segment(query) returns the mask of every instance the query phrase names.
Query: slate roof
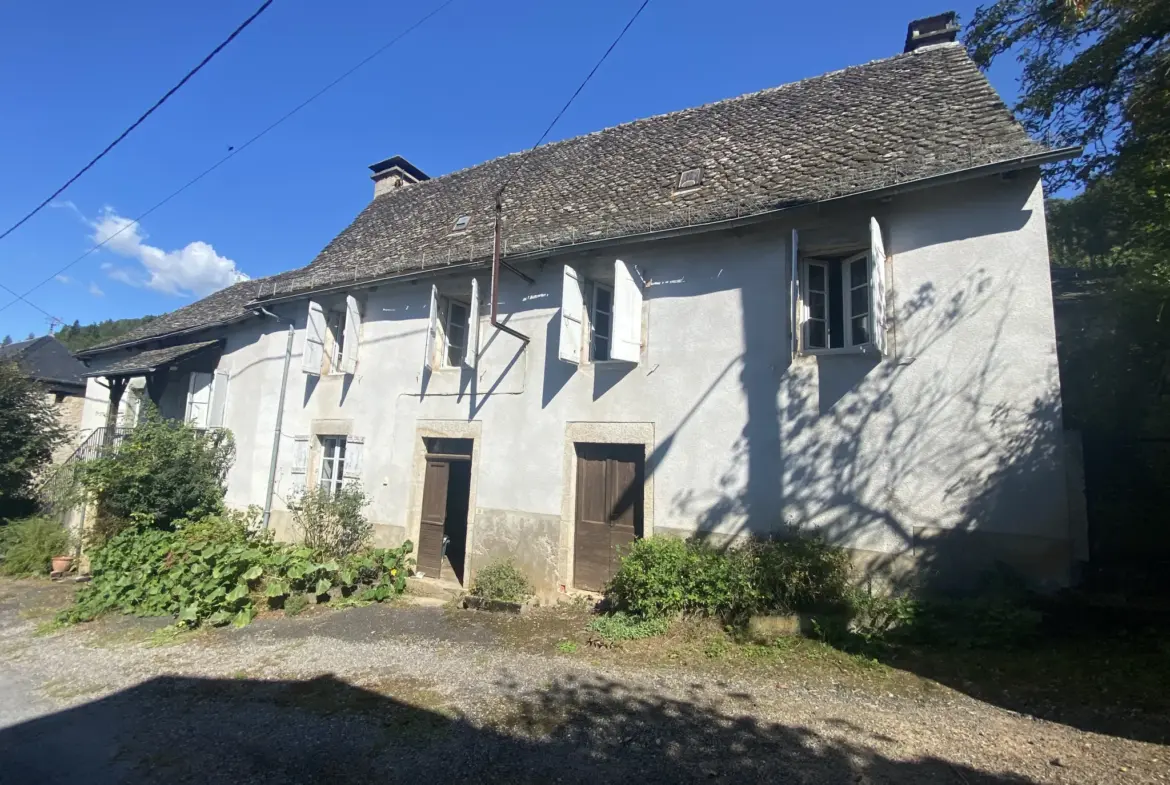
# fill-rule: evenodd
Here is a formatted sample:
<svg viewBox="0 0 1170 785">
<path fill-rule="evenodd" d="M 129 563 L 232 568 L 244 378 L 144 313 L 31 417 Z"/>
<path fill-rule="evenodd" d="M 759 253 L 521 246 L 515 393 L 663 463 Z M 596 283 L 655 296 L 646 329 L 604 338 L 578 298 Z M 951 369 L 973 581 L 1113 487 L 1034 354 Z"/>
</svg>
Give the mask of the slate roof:
<svg viewBox="0 0 1170 785">
<path fill-rule="evenodd" d="M 960 45 L 946 43 L 724 101 L 636 121 L 509 156 L 390 191 L 374 199 L 308 266 L 260 281 L 244 282 L 158 319 L 118 339 L 119 343 L 240 317 L 248 301 L 491 256 L 493 195 L 506 180 L 504 254 L 511 256 L 584 241 L 707 222 L 811 202 L 1049 152 L 1048 148 L 1031 140 Z M 680 173 L 702 166 L 701 187 L 677 193 Z M 453 232 L 454 221 L 463 214 L 471 217 L 467 231 Z"/>
<path fill-rule="evenodd" d="M 138 352 L 129 356 L 86 372 L 85 376 L 137 375 L 152 372 L 158 368 L 187 357 L 219 344 L 220 340 L 209 340 Z"/>
<path fill-rule="evenodd" d="M 83 376 L 86 369 L 84 365 L 72 356 L 68 348 L 52 335 L 14 343 L 0 347 L 0 361 L 14 360 L 29 377 L 42 382 L 84 387 L 85 383 Z"/>
</svg>

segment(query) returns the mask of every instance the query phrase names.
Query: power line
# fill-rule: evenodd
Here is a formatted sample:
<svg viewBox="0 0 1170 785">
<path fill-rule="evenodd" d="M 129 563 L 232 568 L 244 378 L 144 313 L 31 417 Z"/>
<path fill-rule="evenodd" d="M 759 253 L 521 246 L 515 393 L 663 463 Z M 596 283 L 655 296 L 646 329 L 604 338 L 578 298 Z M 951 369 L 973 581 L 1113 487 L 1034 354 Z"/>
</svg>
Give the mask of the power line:
<svg viewBox="0 0 1170 785">
<path fill-rule="evenodd" d="M 651 0 L 644 0 L 587 75 L 546 128 L 529 152 L 539 147 L 545 140 L 554 127 L 599 69 L 637 19 Z M 513 171 L 508 176 L 499 189 L 501 193 L 507 185 L 519 172 L 523 167 L 526 157 L 522 157 Z"/>
<path fill-rule="evenodd" d="M 160 107 L 270 6 L 273 0 L 266 0 L 261 6 L 191 70 L 173 87 L 169 90 L 144 113 L 120 134 L 97 155 L 61 186 L 26 215 L 0 235 L 1 241 L 42 210 L 105 156 Z"/>
<path fill-rule="evenodd" d="M 236 155 L 246 149 L 332 88 L 390 48 L 399 41 L 456 1 L 446 0 L 375 51 L 310 96 L 288 112 L 183 185 L 121 228 L 90 248 L 78 257 L 44 280 L 0 307 L 0 311 L 5 310 L 16 302 L 22 300 L 40 310 L 38 306 L 27 300 L 27 295 L 49 282 L 104 246 L 114 238 L 135 225 L 214 171 Z"/>
</svg>

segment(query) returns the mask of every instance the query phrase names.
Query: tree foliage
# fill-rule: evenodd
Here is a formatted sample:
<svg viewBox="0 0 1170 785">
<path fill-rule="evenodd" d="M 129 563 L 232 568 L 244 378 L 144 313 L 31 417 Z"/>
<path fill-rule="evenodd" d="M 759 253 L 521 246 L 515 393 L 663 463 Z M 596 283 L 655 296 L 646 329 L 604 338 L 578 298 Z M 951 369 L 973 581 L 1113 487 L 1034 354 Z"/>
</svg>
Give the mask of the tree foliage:
<svg viewBox="0 0 1170 785">
<path fill-rule="evenodd" d="M 93 534 L 101 541 L 135 522 L 158 528 L 171 528 L 176 520 L 200 518 L 222 512 L 226 474 L 234 460 L 234 443 L 229 431 L 201 432 L 185 422 L 165 420 L 154 410 L 150 410 L 114 453 L 87 463 L 82 470 L 82 482 L 96 499 L 98 515 Z"/>
<path fill-rule="evenodd" d="M 100 322 L 82 325 L 76 319 L 72 324 L 61 329 L 55 336 L 72 352 L 78 352 L 96 345 L 122 336 L 134 329 L 150 322 L 157 317 L 148 315 L 143 317 L 112 320 L 108 319 Z"/>
<path fill-rule="evenodd" d="M 0 366 L 0 518 L 7 518 L 27 512 L 34 493 L 35 481 L 42 469 L 50 463 L 54 448 L 67 438 L 66 428 L 59 422 L 53 405 L 42 386 L 28 378 L 13 362 L 2 362 Z"/>
</svg>

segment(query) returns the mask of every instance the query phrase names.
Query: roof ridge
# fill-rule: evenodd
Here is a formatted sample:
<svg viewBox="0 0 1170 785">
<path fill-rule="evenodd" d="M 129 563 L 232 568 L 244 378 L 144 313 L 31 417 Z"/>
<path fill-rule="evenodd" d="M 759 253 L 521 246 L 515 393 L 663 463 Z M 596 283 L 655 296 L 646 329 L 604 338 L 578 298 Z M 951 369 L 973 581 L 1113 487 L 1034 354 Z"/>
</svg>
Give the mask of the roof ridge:
<svg viewBox="0 0 1170 785">
<path fill-rule="evenodd" d="M 946 42 L 909 52 L 903 52 L 857 64 L 850 65 L 831 71 L 697 105 L 646 116 L 608 126 L 571 137 L 552 141 L 533 148 L 511 152 L 435 176 L 411 185 L 409 190 L 415 191 L 430 184 L 446 181 L 455 176 L 513 158 L 517 158 L 535 153 L 539 151 L 576 142 L 606 133 L 672 117 L 677 117 L 717 107 L 751 99 L 814 82 L 825 80 L 849 72 L 895 61 L 963 47 L 959 42 Z M 391 189 L 375 197 L 373 201 L 391 194 L 405 193 L 408 189 Z"/>
</svg>

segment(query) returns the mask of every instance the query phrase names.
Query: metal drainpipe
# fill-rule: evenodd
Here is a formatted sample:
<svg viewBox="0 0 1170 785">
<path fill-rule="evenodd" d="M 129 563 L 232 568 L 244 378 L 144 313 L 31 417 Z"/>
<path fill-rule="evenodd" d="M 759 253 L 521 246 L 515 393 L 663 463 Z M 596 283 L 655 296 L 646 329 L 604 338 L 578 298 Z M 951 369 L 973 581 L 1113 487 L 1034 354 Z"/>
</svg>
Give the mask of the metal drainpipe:
<svg viewBox="0 0 1170 785">
<path fill-rule="evenodd" d="M 282 427 L 285 398 L 295 330 L 294 323 L 288 320 L 288 328 L 286 348 L 278 404 L 271 454 L 265 501 L 262 520 L 262 530 L 267 530 L 270 522 Z M 280 321 L 285 321 L 261 306 L 256 313 Z"/>
<path fill-rule="evenodd" d="M 498 317 L 498 285 L 501 263 L 501 219 L 503 186 L 496 192 L 495 199 L 494 243 L 491 273 L 490 302 L 490 322 L 492 326 L 520 340 L 526 345 L 531 341 L 529 337 L 499 322 Z"/>
</svg>

